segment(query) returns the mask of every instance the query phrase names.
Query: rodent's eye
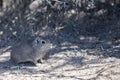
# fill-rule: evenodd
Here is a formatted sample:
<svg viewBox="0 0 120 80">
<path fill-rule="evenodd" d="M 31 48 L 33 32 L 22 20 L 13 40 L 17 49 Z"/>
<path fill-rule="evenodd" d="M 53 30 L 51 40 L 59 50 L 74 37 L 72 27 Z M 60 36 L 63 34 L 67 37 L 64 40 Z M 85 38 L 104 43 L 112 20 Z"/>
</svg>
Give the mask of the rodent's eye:
<svg viewBox="0 0 120 80">
<path fill-rule="evenodd" d="M 40 42 L 43 44 L 47 43 L 43 40 Z"/>
</svg>

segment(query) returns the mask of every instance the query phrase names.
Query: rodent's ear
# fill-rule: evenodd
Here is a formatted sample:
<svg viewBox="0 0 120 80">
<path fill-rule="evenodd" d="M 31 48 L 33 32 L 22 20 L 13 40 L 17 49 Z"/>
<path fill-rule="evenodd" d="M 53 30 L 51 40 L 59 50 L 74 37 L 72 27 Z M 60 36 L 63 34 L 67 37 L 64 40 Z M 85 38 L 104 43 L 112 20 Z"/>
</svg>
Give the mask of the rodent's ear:
<svg viewBox="0 0 120 80">
<path fill-rule="evenodd" d="M 39 43 L 39 40 L 37 38 L 36 42 Z"/>
</svg>

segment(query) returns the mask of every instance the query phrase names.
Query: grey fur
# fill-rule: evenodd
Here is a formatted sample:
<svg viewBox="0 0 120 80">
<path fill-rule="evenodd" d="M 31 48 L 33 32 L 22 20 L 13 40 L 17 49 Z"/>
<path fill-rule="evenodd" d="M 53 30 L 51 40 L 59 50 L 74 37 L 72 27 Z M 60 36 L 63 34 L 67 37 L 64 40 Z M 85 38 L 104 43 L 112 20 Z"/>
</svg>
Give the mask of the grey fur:
<svg viewBox="0 0 120 80">
<path fill-rule="evenodd" d="M 36 38 L 34 41 L 30 42 L 28 40 L 24 40 L 19 43 L 12 48 L 10 58 L 11 61 L 17 64 L 21 62 L 25 62 L 29 61 L 35 63 L 33 64 L 37 64 L 38 59 L 39 60 L 43 60 L 42 59 L 49 50 L 50 49 L 52 48 L 52 44 L 47 41 L 40 38 Z"/>
</svg>

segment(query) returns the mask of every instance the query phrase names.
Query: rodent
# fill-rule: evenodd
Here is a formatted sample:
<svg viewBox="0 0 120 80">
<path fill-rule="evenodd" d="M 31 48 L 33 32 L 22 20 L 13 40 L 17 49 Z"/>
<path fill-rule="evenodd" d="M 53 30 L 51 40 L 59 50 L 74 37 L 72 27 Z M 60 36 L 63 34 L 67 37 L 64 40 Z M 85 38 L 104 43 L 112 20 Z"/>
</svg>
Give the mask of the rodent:
<svg viewBox="0 0 120 80">
<path fill-rule="evenodd" d="M 10 60 L 16 64 L 18 64 L 22 62 L 29 62 L 27 61 L 34 63 L 36 65 L 38 61 L 38 60 L 42 62 L 42 59 L 48 51 L 52 48 L 52 44 L 50 42 L 39 37 L 36 38 L 36 39 L 31 42 L 30 42 L 27 40 L 23 40 L 12 48 L 11 47 Z"/>
</svg>

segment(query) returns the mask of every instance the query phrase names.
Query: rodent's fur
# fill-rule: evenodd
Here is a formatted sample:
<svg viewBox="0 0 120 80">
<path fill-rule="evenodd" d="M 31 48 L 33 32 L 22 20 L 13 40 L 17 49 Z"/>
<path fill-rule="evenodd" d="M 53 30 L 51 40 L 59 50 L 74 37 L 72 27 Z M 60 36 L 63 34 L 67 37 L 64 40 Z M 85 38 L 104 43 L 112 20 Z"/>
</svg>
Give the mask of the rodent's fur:
<svg viewBox="0 0 120 80">
<path fill-rule="evenodd" d="M 47 41 L 48 40 L 43 40 L 43 39 L 39 37 L 37 38 L 31 42 L 30 42 L 27 40 L 23 40 L 12 48 L 11 49 L 10 60 L 16 64 L 23 62 L 27 62 L 28 61 L 32 62 L 36 65 L 38 60 L 42 60 L 42 59 L 49 50 L 50 49 L 52 48 L 52 44 Z"/>
</svg>

